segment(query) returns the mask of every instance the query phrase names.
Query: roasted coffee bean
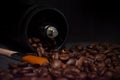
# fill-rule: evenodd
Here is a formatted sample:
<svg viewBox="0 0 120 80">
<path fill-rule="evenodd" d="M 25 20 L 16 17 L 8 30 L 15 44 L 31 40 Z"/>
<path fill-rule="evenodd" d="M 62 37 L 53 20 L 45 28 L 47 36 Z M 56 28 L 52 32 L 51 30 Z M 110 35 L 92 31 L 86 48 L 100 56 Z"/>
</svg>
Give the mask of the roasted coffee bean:
<svg viewBox="0 0 120 80">
<path fill-rule="evenodd" d="M 18 77 L 14 79 L 16 80 L 31 80 L 31 77 L 25 76 L 23 77 Z"/>
<path fill-rule="evenodd" d="M 65 69 L 68 65 L 63 63 L 62 65 L 62 69 Z"/>
<path fill-rule="evenodd" d="M 32 40 L 36 43 L 40 42 L 40 39 L 35 37 L 33 37 Z"/>
<path fill-rule="evenodd" d="M 93 55 L 95 55 L 99 52 L 97 50 L 91 49 L 86 49 L 87 51 L 88 52 L 92 54 Z"/>
<path fill-rule="evenodd" d="M 51 56 L 53 60 L 58 60 L 59 58 L 59 52 L 55 51 L 51 53 L 53 54 Z"/>
<path fill-rule="evenodd" d="M 44 46 L 40 43 L 37 43 L 38 47 L 42 47 Z"/>
<path fill-rule="evenodd" d="M 98 76 L 103 76 L 104 74 L 107 70 L 108 69 L 104 68 L 103 69 L 102 68 L 100 72 L 100 68 L 98 74 L 100 75 Z"/>
<path fill-rule="evenodd" d="M 111 52 L 111 51 L 109 49 L 107 50 L 106 50 L 102 53 L 107 54 Z"/>
<path fill-rule="evenodd" d="M 81 45 L 76 45 L 75 47 L 77 52 L 78 51 L 79 52 L 83 50 L 83 46 Z"/>
<path fill-rule="evenodd" d="M 60 58 L 59 56 L 60 60 L 65 61 L 69 59 L 70 58 L 68 54 L 60 54 Z"/>
<path fill-rule="evenodd" d="M 91 65 L 90 63 L 91 67 L 90 65 L 90 70 L 94 72 L 97 72 L 98 70 L 96 65 L 92 63 Z"/>
<path fill-rule="evenodd" d="M 104 52 L 105 50 L 102 46 L 98 45 L 97 44 L 96 48 L 98 51 L 99 52 Z"/>
<path fill-rule="evenodd" d="M 120 65 L 118 66 L 116 66 L 115 69 L 117 73 L 120 73 Z"/>
<path fill-rule="evenodd" d="M 68 78 L 72 78 L 71 79 L 76 77 L 79 76 L 80 70 L 73 66 L 68 66 L 65 70 L 64 68 L 63 75 L 64 75 Z"/>
<path fill-rule="evenodd" d="M 117 55 L 120 60 L 120 54 Z"/>
<path fill-rule="evenodd" d="M 70 80 L 64 77 L 58 77 L 60 78 L 56 78 L 56 80 Z"/>
<path fill-rule="evenodd" d="M 36 69 L 34 69 L 33 72 L 34 74 L 35 72 L 36 76 L 41 76 L 42 72 L 42 69 L 38 68 Z"/>
<path fill-rule="evenodd" d="M 114 53 L 110 52 L 106 54 L 106 56 L 111 58 L 114 54 L 115 55 Z"/>
<path fill-rule="evenodd" d="M 95 60 L 98 61 L 102 61 L 107 57 L 103 54 L 98 54 L 95 56 Z"/>
<path fill-rule="evenodd" d="M 86 51 L 88 50 L 84 49 L 79 53 L 81 54 L 80 57 L 82 54 L 82 56 L 86 54 L 88 52 Z M 78 56 L 80 55 L 76 55 Z"/>
<path fill-rule="evenodd" d="M 81 68 L 81 66 L 82 66 L 85 59 L 86 58 L 82 56 L 78 59 L 80 60 L 77 60 L 75 65 L 79 68 Z"/>
<path fill-rule="evenodd" d="M 33 73 L 25 73 L 24 76 L 31 77 L 37 76 L 37 74 Z"/>
<path fill-rule="evenodd" d="M 95 80 L 110 80 L 106 78 L 107 77 L 101 76 Z"/>
<path fill-rule="evenodd" d="M 79 44 L 79 45 L 74 46 L 79 50 L 82 50 L 83 48 L 83 46 Z"/>
<path fill-rule="evenodd" d="M 97 80 L 98 76 L 96 72 L 90 72 L 92 73 L 88 73 L 88 76 L 90 80 Z"/>
<path fill-rule="evenodd" d="M 82 71 L 79 75 L 80 79 L 85 80 L 87 79 L 87 73 L 83 72 Z"/>
<path fill-rule="evenodd" d="M 97 66 L 98 71 L 100 72 L 105 68 L 105 64 L 102 62 L 100 63 L 98 63 Z"/>
<path fill-rule="evenodd" d="M 49 75 L 45 76 L 44 78 L 44 76 L 39 78 L 39 79 L 36 80 L 53 80 L 51 76 Z"/>
<path fill-rule="evenodd" d="M 61 68 L 63 63 L 59 60 L 56 60 L 52 62 L 51 65 L 52 68 Z"/>
<path fill-rule="evenodd" d="M 75 58 L 75 54 L 72 52 L 69 53 L 70 58 Z"/>
<path fill-rule="evenodd" d="M 79 54 L 81 53 L 75 52 L 71 52 L 73 53 L 69 53 L 69 57 L 78 59 L 80 56 Z"/>
<path fill-rule="evenodd" d="M 68 65 L 75 65 L 76 61 L 77 60 L 72 58 L 70 59 L 65 63 Z"/>
<path fill-rule="evenodd" d="M 106 71 L 104 74 L 105 77 L 109 80 L 111 79 L 112 80 L 113 75 L 111 71 Z"/>
<path fill-rule="evenodd" d="M 91 59 L 94 59 L 94 56 L 87 52 L 86 54 L 86 58 L 87 57 Z"/>
<path fill-rule="evenodd" d="M 75 67 L 74 67 L 70 70 L 73 72 L 79 74 L 80 72 L 80 70 Z"/>
<path fill-rule="evenodd" d="M 48 76 L 48 72 L 44 72 L 43 70 L 42 77 L 47 77 Z"/>
<path fill-rule="evenodd" d="M 33 42 L 32 47 L 37 48 L 37 44 L 35 42 L 34 44 Z"/>
<path fill-rule="evenodd" d="M 86 72 L 91 72 L 90 64 L 86 59 L 83 64 L 84 70 Z"/>
<path fill-rule="evenodd" d="M 118 61 L 113 61 L 112 64 L 113 62 L 113 66 L 119 66 L 120 62 Z"/>
<path fill-rule="evenodd" d="M 105 63 L 106 65 L 111 63 L 111 59 L 110 58 L 106 58 L 108 59 L 105 59 Z"/>
<path fill-rule="evenodd" d="M 88 58 L 86 58 L 87 63 L 92 64 L 95 62 L 94 59 Z"/>
<path fill-rule="evenodd" d="M 64 74 L 69 73 L 79 74 L 80 72 L 80 70 L 74 66 L 70 66 L 66 67 L 66 69 L 64 70 Z"/>
<path fill-rule="evenodd" d="M 65 73 L 65 77 L 69 79 L 69 80 L 73 79 L 71 80 L 75 79 L 75 76 L 71 73 L 67 73 L 66 75 Z"/>
<path fill-rule="evenodd" d="M 110 58 L 112 59 L 110 60 L 117 61 L 117 56 L 115 55 L 114 55 Z"/>
<path fill-rule="evenodd" d="M 91 44 L 86 46 L 88 47 L 86 48 L 93 49 L 96 47 L 96 44 Z"/>
<path fill-rule="evenodd" d="M 43 55 L 44 57 L 45 53 L 44 55 L 45 51 L 43 47 L 38 47 L 37 50 L 37 52 L 39 56 Z"/>
<path fill-rule="evenodd" d="M 33 67 L 25 67 L 22 69 L 22 73 L 29 73 L 33 72 Z"/>
<path fill-rule="evenodd" d="M 62 76 L 62 72 L 60 68 L 58 69 L 50 68 L 49 70 L 52 75 L 52 76 L 57 77 L 58 77 Z"/>
</svg>

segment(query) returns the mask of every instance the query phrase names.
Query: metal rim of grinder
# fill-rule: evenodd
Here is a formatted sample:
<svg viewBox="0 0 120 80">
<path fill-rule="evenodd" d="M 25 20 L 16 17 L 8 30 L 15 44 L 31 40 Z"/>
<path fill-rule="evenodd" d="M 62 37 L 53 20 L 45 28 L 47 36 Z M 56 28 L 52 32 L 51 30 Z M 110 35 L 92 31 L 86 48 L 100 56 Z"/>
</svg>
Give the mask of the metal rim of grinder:
<svg viewBox="0 0 120 80">
<path fill-rule="evenodd" d="M 28 12 L 27 10 L 24 16 L 23 14 L 23 18 L 22 16 L 20 23 L 19 22 L 18 26 L 26 29 L 23 30 L 22 28 L 23 32 L 23 34 L 24 40 L 21 42 L 24 42 L 29 49 L 29 50 L 34 51 L 36 50 L 31 46 L 31 45 L 28 40 L 29 37 L 36 37 L 40 38 L 41 41 L 42 39 L 42 44 L 45 44 L 47 46 L 48 50 L 55 49 L 60 49 L 64 44 L 67 38 L 68 34 L 68 24 L 66 19 L 63 13 L 57 9 L 55 8 L 51 8 L 45 7 L 47 8 L 42 8 L 39 6 L 34 6 L 30 8 L 29 7 Z"/>
</svg>

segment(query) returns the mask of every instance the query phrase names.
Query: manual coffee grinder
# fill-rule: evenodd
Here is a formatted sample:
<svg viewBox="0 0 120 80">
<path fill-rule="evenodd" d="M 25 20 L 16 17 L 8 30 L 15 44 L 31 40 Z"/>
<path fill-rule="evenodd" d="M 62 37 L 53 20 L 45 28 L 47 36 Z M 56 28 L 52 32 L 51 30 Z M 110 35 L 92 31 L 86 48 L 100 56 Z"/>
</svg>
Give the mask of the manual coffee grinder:
<svg viewBox="0 0 120 80">
<path fill-rule="evenodd" d="M 13 14 L 12 12 L 12 17 L 7 26 L 3 26 L 5 27 L 1 29 L 2 34 L 5 34 L 2 36 L 5 42 L 7 41 L 8 42 L 12 44 L 16 44 L 21 46 L 23 50 L 27 51 L 34 51 L 34 49 L 29 42 L 29 38 L 31 37 L 35 37 L 39 38 L 42 42 L 42 44 L 50 50 L 53 49 L 60 49 L 64 44 L 66 40 L 68 33 L 68 24 L 66 19 L 62 12 L 55 8 L 46 7 L 42 7 L 37 5 L 33 5 L 26 8 L 27 7 L 18 7 L 17 11 L 13 10 L 14 12 Z"/>
</svg>

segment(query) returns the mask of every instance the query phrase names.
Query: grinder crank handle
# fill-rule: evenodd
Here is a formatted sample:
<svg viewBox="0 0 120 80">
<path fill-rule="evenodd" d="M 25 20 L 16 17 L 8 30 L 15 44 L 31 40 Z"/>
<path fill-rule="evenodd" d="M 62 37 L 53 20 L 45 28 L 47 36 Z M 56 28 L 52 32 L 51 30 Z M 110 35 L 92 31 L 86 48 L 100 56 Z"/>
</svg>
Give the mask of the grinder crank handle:
<svg viewBox="0 0 120 80">
<path fill-rule="evenodd" d="M 13 59 L 20 60 L 18 61 L 23 61 L 27 62 L 31 64 L 37 64 L 41 65 L 47 63 L 49 63 L 48 59 L 44 57 L 37 56 L 30 54 L 29 53 L 25 55 L 25 54 L 19 52 L 6 49 L 0 48 L 0 54 L 7 56 Z"/>
</svg>

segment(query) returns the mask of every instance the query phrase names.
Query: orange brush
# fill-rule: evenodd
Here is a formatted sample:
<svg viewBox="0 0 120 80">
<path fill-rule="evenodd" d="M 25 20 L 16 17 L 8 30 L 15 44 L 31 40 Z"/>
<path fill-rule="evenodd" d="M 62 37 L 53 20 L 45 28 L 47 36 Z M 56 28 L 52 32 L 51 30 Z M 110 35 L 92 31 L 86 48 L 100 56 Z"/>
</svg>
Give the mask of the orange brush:
<svg viewBox="0 0 120 80">
<path fill-rule="evenodd" d="M 47 63 L 49 63 L 48 59 L 44 57 L 36 56 L 35 56 L 31 54 L 27 54 L 25 55 L 19 52 L 6 49 L 0 48 L 0 54 L 4 55 L 17 60 L 22 61 L 29 62 L 27 63 L 33 64 L 37 64 L 41 65 Z"/>
</svg>

